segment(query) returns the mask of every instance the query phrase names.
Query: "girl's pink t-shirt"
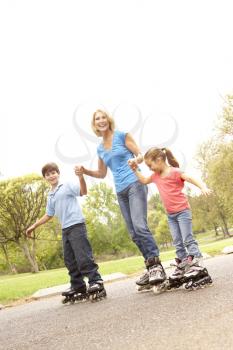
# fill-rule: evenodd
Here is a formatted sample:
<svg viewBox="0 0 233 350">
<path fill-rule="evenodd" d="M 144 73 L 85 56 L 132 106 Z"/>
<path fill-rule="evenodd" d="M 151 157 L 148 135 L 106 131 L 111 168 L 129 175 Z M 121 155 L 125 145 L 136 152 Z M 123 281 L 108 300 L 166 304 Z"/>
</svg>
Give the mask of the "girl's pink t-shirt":
<svg viewBox="0 0 233 350">
<path fill-rule="evenodd" d="M 158 173 L 154 173 L 151 177 L 152 181 L 156 184 L 160 194 L 163 203 L 165 208 L 168 213 L 175 213 L 190 208 L 188 201 L 185 195 L 182 191 L 184 186 L 184 181 L 181 177 L 182 171 L 178 168 L 170 167 L 170 171 L 169 174 L 163 177 Z"/>
</svg>

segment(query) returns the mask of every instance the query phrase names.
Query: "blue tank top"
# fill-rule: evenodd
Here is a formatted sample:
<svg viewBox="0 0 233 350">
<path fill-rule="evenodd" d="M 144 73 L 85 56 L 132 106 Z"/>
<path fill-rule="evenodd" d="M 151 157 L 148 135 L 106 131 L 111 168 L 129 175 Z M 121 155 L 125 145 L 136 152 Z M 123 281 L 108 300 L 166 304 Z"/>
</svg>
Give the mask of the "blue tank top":
<svg viewBox="0 0 233 350">
<path fill-rule="evenodd" d="M 138 180 L 137 177 L 128 165 L 127 161 L 134 156 L 132 152 L 127 148 L 125 144 L 125 140 L 127 133 L 119 131 L 114 131 L 112 143 L 112 148 L 108 150 L 105 149 L 102 142 L 98 147 L 97 151 L 99 158 L 103 160 L 106 166 L 110 168 L 112 172 L 117 193 L 120 192 L 130 185 Z"/>
</svg>

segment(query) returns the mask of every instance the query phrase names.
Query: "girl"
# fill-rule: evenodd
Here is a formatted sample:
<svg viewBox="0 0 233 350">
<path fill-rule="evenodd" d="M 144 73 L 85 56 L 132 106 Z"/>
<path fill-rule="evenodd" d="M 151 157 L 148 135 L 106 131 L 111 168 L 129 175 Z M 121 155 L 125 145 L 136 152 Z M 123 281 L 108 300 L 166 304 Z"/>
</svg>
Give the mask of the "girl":
<svg viewBox="0 0 233 350">
<path fill-rule="evenodd" d="M 92 123 L 92 128 L 95 134 L 103 140 L 97 148 L 98 158 L 98 170 L 91 170 L 87 169 L 82 166 L 76 169 L 77 176 L 81 172 L 87 175 L 98 178 L 105 178 L 108 167 L 112 171 L 118 199 L 121 211 L 132 239 L 139 249 L 144 258 L 146 267 L 148 272 L 141 277 L 136 283 L 140 286 L 145 286 L 149 287 L 150 284 L 156 284 L 165 280 L 166 276 L 159 258 L 159 250 L 151 232 L 148 227 L 147 220 L 147 186 L 140 183 L 132 170 L 128 167 L 128 161 L 136 155 L 137 164 L 143 162 L 143 157 L 137 145 L 132 137 L 129 133 L 115 130 L 114 121 L 104 110 L 98 110 L 93 114 Z"/>
<path fill-rule="evenodd" d="M 173 240 L 176 250 L 176 268 L 174 272 L 170 277 L 172 280 L 177 281 L 184 276 L 188 278 L 199 277 L 203 277 L 203 267 L 199 266 L 199 260 L 202 256 L 197 242 L 194 238 L 192 230 L 192 219 L 190 207 L 187 199 L 182 190 L 184 186 L 184 181 L 191 183 L 199 188 L 205 196 L 211 192 L 206 186 L 183 172 L 179 168 L 179 164 L 173 155 L 171 151 L 165 148 L 151 148 L 145 154 L 144 159 L 146 164 L 153 173 L 150 177 L 146 178 L 139 171 L 136 160 L 131 160 L 128 162 L 132 170 L 134 170 L 141 183 L 144 184 L 155 183 L 159 191 L 161 199 L 166 210 L 167 211 L 168 221 Z"/>
</svg>

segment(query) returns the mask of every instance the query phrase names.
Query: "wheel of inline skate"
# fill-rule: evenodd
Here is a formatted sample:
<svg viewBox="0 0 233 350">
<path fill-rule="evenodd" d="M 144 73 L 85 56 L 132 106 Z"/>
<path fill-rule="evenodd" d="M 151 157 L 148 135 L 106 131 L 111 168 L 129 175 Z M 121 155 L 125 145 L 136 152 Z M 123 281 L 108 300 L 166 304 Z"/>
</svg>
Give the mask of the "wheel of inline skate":
<svg viewBox="0 0 233 350">
<path fill-rule="evenodd" d="M 136 287 L 136 291 L 140 292 L 144 291 L 142 292 L 146 292 L 150 290 L 151 288 L 151 286 L 150 285 L 146 285 L 142 286 L 137 285 Z"/>
<path fill-rule="evenodd" d="M 192 282 L 187 282 L 189 283 L 186 283 L 184 287 L 185 287 L 186 290 L 188 290 L 192 288 Z"/>
<path fill-rule="evenodd" d="M 154 285 L 152 288 L 154 294 L 159 294 L 160 293 L 159 286 Z"/>
<path fill-rule="evenodd" d="M 95 302 L 98 301 L 97 294 L 95 293 L 90 295 L 90 300 L 91 302 Z"/>
</svg>

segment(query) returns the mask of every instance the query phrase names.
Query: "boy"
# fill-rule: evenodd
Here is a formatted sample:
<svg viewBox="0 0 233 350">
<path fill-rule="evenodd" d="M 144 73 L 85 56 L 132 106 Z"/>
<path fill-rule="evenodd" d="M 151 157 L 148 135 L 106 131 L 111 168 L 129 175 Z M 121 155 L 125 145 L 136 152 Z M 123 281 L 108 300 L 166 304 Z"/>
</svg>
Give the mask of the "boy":
<svg viewBox="0 0 233 350">
<path fill-rule="evenodd" d="M 106 296 L 106 292 L 104 288 L 103 281 L 98 271 L 98 266 L 94 261 L 92 254 L 92 249 L 88 239 L 84 218 L 82 214 L 81 209 L 76 197 L 88 194 L 85 180 L 82 174 L 76 174 L 79 178 L 79 183 L 66 182 L 68 183 L 59 182 L 60 172 L 58 166 L 54 163 L 48 163 L 42 167 L 42 174 L 46 181 L 51 185 L 51 189 L 48 195 L 46 210 L 46 214 L 26 230 L 26 234 L 30 237 L 32 231 L 41 225 L 50 220 L 53 216 L 57 216 L 62 226 L 62 234 L 64 257 L 65 264 L 69 272 L 71 285 L 68 291 L 62 293 L 66 298 L 63 302 L 74 301 L 74 295 L 79 299 L 85 298 L 86 292 L 91 295 L 94 300 L 101 296 Z M 88 277 L 89 283 L 89 287 L 86 291 L 86 284 L 83 279 L 84 276 Z"/>
</svg>

